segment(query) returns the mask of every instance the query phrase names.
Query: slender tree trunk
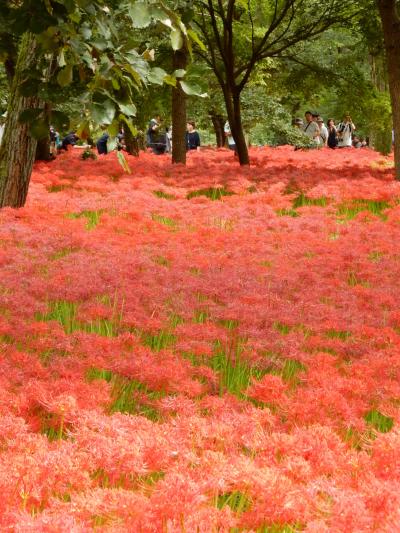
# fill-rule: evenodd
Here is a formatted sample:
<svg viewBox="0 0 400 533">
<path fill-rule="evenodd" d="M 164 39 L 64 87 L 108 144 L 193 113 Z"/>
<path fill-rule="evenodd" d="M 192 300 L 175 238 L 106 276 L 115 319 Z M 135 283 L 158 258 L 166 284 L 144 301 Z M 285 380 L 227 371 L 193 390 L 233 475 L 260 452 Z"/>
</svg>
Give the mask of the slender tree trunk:
<svg viewBox="0 0 400 533">
<path fill-rule="evenodd" d="M 231 132 L 235 142 L 240 165 L 249 165 L 249 159 L 248 150 L 243 130 L 241 115 L 240 93 L 236 92 L 233 92 L 226 88 L 224 88 L 224 96 Z"/>
<path fill-rule="evenodd" d="M 224 117 L 218 113 L 213 109 L 209 111 L 209 115 L 213 124 L 214 129 L 216 138 L 216 144 L 218 148 L 225 146 L 225 142 L 224 125 L 225 124 Z"/>
<path fill-rule="evenodd" d="M 396 172 L 396 179 L 400 181 L 400 56 L 399 52 L 400 34 L 400 14 L 399 14 L 396 0 L 377 0 L 383 29 L 385 47 L 389 82 L 389 88 L 391 97 L 393 121 L 395 141 L 394 151 Z"/>
<path fill-rule="evenodd" d="M 186 123 L 187 119 L 186 102 L 186 95 L 183 90 L 178 79 L 177 80 L 177 86 L 172 88 L 172 162 L 186 164 Z M 186 69 L 187 63 L 187 51 L 185 47 L 180 50 L 178 50 L 173 53 L 173 69 Z"/>
<path fill-rule="evenodd" d="M 21 40 L 13 82 L 11 88 L 4 134 L 0 150 L 0 206 L 21 207 L 25 204 L 36 150 L 37 141 L 29 135 L 29 125 L 20 123 L 18 119 L 21 112 L 26 109 L 34 109 L 40 107 L 40 99 L 35 96 L 23 97 L 18 92 L 18 88 L 24 80 L 24 71 L 31 69 L 36 59 L 36 42 L 32 33 L 25 33 Z"/>
<path fill-rule="evenodd" d="M 36 149 L 35 160 L 45 161 L 49 161 L 53 159 L 51 152 L 50 141 L 50 137 L 48 134 L 47 136 L 38 140 Z M 43 118 L 46 122 L 48 126 L 48 131 L 50 127 L 51 103 L 45 103 L 44 107 L 44 111 Z"/>
</svg>

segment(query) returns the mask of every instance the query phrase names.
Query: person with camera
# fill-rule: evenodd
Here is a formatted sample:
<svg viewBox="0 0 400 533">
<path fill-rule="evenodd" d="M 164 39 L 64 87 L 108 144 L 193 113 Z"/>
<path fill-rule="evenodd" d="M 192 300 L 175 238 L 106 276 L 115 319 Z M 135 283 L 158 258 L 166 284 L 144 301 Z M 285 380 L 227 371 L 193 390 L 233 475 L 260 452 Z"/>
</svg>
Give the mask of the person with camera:
<svg viewBox="0 0 400 533">
<path fill-rule="evenodd" d="M 348 147 L 352 147 L 352 137 L 355 130 L 355 126 L 349 114 L 345 114 L 343 121 L 339 123 L 337 130 L 338 138 L 338 147 L 341 148 Z"/>
</svg>

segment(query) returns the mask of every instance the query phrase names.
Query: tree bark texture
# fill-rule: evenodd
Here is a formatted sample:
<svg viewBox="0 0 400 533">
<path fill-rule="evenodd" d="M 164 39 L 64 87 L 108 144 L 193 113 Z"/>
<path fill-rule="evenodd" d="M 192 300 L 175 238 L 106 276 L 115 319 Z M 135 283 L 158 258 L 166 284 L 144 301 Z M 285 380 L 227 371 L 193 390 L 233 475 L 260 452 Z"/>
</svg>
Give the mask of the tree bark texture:
<svg viewBox="0 0 400 533">
<path fill-rule="evenodd" d="M 140 149 L 138 136 L 134 137 L 129 127 L 125 126 L 124 130 L 125 132 L 124 138 L 125 140 L 126 151 L 131 155 L 135 156 L 139 156 L 139 149 Z"/>
<path fill-rule="evenodd" d="M 218 113 L 214 110 L 210 110 L 209 113 L 214 129 L 216 138 L 216 144 L 218 148 L 225 147 L 225 139 L 224 128 L 225 122 L 224 117 Z"/>
<path fill-rule="evenodd" d="M 233 92 L 228 88 L 224 88 L 224 96 L 231 132 L 236 144 L 236 149 L 240 165 L 249 165 L 249 159 L 248 150 L 243 130 L 241 115 L 240 93 L 237 91 Z"/>
<path fill-rule="evenodd" d="M 181 87 L 179 79 L 177 79 L 177 86 L 172 88 L 172 162 L 186 164 L 186 124 L 187 120 L 186 99 L 186 95 Z M 186 69 L 187 63 L 187 51 L 185 47 L 181 49 L 173 52 L 173 66 L 174 70 L 181 69 Z"/>
<path fill-rule="evenodd" d="M 395 140 L 394 153 L 396 172 L 396 179 L 400 181 L 400 55 L 399 51 L 400 37 L 400 15 L 396 6 L 396 0 L 377 0 L 379 10 L 382 23 L 388 72 L 390 94 L 391 98 L 393 122 Z"/>
<path fill-rule="evenodd" d="M 36 42 L 33 34 L 26 32 L 21 39 L 15 73 L 10 92 L 5 129 L 0 150 L 0 206 L 21 207 L 25 204 L 38 141 L 29 135 L 29 124 L 19 122 L 19 114 L 26 109 L 35 109 L 40 107 L 40 99 L 36 96 L 25 97 L 19 94 L 18 88 L 24 80 L 24 71 L 31 69 L 36 60 Z"/>
</svg>

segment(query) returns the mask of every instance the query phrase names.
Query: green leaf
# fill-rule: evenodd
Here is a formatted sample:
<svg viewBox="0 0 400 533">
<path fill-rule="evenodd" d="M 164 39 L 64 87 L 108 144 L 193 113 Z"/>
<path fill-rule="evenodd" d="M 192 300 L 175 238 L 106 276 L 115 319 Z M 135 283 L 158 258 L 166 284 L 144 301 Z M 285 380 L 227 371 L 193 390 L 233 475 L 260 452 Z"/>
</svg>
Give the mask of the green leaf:
<svg viewBox="0 0 400 533">
<path fill-rule="evenodd" d="M 187 32 L 188 37 L 200 47 L 202 51 L 206 51 L 206 47 L 202 41 L 200 39 L 195 31 L 191 29 L 188 29 Z"/>
<path fill-rule="evenodd" d="M 173 72 L 173 76 L 177 78 L 183 78 L 185 75 L 186 74 L 186 70 L 182 69 L 178 69 Z"/>
<path fill-rule="evenodd" d="M 23 111 L 22 111 L 19 116 L 19 122 L 22 123 L 29 123 L 34 121 L 42 114 L 43 110 L 44 109 L 27 109 Z"/>
<path fill-rule="evenodd" d="M 119 103 L 119 107 L 122 113 L 128 116 L 136 116 L 136 108 L 134 104 L 130 104 L 128 105 Z"/>
<path fill-rule="evenodd" d="M 168 73 L 164 78 L 164 83 L 165 83 L 174 87 L 176 87 L 177 83 L 177 82 L 176 78 L 172 75 L 168 75 Z"/>
<path fill-rule="evenodd" d="M 61 70 L 59 72 L 57 76 L 57 80 L 60 86 L 63 87 L 68 86 L 73 80 L 73 66 L 72 64 L 68 64 Z"/>
<path fill-rule="evenodd" d="M 102 124 L 107 125 L 111 124 L 114 118 L 115 114 L 115 106 L 113 102 L 109 100 L 105 100 L 104 102 L 100 103 L 93 103 L 90 107 L 91 116 L 96 124 Z"/>
<path fill-rule="evenodd" d="M 148 5 L 142 2 L 137 2 L 131 6 L 130 5 L 129 11 L 129 15 L 135 28 L 144 28 L 150 25 L 152 19 L 150 10 Z"/>
<path fill-rule="evenodd" d="M 201 88 L 199 85 L 195 84 L 191 84 L 186 81 L 180 81 L 181 86 L 183 90 L 187 95 L 191 95 L 203 97 L 203 98 L 208 96 L 208 94 L 207 93 L 203 93 Z"/>
<path fill-rule="evenodd" d="M 110 137 L 107 143 L 107 151 L 108 153 L 116 149 L 117 145 L 117 141 L 116 141 L 115 137 Z"/>
<path fill-rule="evenodd" d="M 77 134 L 79 138 L 83 139 L 87 139 L 90 135 L 90 126 L 88 121 L 87 120 L 82 123 L 79 126 L 77 130 Z"/>
<path fill-rule="evenodd" d="M 151 84 L 152 83 L 159 85 L 162 85 L 164 81 L 165 75 L 166 77 L 166 72 L 162 69 L 158 67 L 154 67 L 156 68 L 151 69 L 148 75 L 148 80 Z"/>
<path fill-rule="evenodd" d="M 64 54 L 64 50 L 62 49 L 59 54 L 57 61 L 59 66 L 61 67 L 65 67 L 67 63 L 66 62 Z"/>
<path fill-rule="evenodd" d="M 62 112 L 57 110 L 53 110 L 51 113 L 51 122 L 56 128 L 61 130 L 65 130 L 69 128 L 70 121 L 68 115 Z"/>
<path fill-rule="evenodd" d="M 128 164 L 124 155 L 121 151 L 118 151 L 117 153 L 117 157 L 120 164 L 126 173 L 131 173 L 131 170 Z"/>
<path fill-rule="evenodd" d="M 137 129 L 130 120 L 127 119 L 125 115 L 120 114 L 119 117 L 120 120 L 124 122 L 128 127 L 134 137 L 136 137 L 138 133 L 138 131 Z"/>
<path fill-rule="evenodd" d="M 172 48 L 175 51 L 181 49 L 184 43 L 182 34 L 180 30 L 176 28 L 174 28 L 171 32 L 170 36 Z"/>
<path fill-rule="evenodd" d="M 49 126 L 47 122 L 42 120 L 36 120 L 36 121 L 30 124 L 30 135 L 38 140 L 46 138 L 49 134 Z"/>
</svg>

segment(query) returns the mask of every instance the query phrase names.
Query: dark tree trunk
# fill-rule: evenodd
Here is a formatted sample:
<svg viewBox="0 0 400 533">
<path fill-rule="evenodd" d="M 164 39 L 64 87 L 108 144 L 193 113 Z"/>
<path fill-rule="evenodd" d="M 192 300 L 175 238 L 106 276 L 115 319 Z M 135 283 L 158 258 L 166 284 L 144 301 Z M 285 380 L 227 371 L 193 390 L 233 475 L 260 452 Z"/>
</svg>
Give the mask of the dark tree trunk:
<svg viewBox="0 0 400 533">
<path fill-rule="evenodd" d="M 44 161 L 48 161 L 52 160 L 54 156 L 51 152 L 50 140 L 50 136 L 49 135 L 37 141 L 36 153 L 35 158 L 37 160 Z M 50 124 L 51 104 L 47 103 L 44 106 L 44 113 L 43 118 L 46 122 L 48 126 L 48 130 L 50 128 Z"/>
<path fill-rule="evenodd" d="M 37 141 L 35 160 L 40 161 L 49 161 L 53 159 L 50 148 L 50 139 L 48 138 L 44 138 Z"/>
<path fill-rule="evenodd" d="M 396 172 L 396 179 L 400 181 L 400 56 L 399 52 L 400 34 L 400 15 L 396 6 L 396 0 L 378 0 L 378 4 L 383 30 L 388 72 L 389 84 L 391 98 L 394 132 L 395 140 L 394 153 Z"/>
<path fill-rule="evenodd" d="M 124 138 L 125 142 L 126 150 L 129 154 L 135 156 L 139 156 L 139 141 L 137 136 L 133 136 L 133 135 L 130 129 L 126 126 L 124 130 L 125 131 Z"/>
<path fill-rule="evenodd" d="M 228 89 L 224 87 L 224 96 L 231 132 L 236 144 L 236 149 L 240 165 L 249 165 L 249 160 L 248 149 L 246 144 L 241 117 L 240 93 L 236 91 L 234 93 Z"/>
<path fill-rule="evenodd" d="M 0 150 L 0 206 L 21 207 L 25 204 L 36 150 L 37 141 L 29 135 L 29 125 L 25 123 L 20 123 L 18 119 L 21 112 L 26 109 L 35 109 L 40 107 L 40 100 L 37 96 L 23 97 L 18 92 L 18 88 L 24 80 L 24 71 L 29 70 L 35 62 L 36 44 L 34 36 L 30 33 L 25 33 L 21 40 L 13 82 L 11 88 L 4 134 Z"/>
<path fill-rule="evenodd" d="M 186 164 L 186 123 L 187 119 L 186 104 L 186 95 L 183 90 L 178 79 L 176 87 L 172 87 L 172 162 Z M 185 47 L 180 50 L 178 50 L 173 53 L 173 69 L 186 69 L 187 63 L 187 51 Z"/>
<path fill-rule="evenodd" d="M 225 121 L 223 116 L 219 114 L 214 110 L 210 110 L 209 115 L 213 124 L 214 129 L 216 137 L 216 144 L 218 148 L 225 147 L 225 138 L 224 129 Z"/>
</svg>

